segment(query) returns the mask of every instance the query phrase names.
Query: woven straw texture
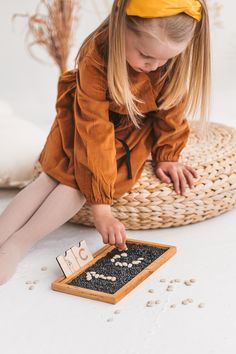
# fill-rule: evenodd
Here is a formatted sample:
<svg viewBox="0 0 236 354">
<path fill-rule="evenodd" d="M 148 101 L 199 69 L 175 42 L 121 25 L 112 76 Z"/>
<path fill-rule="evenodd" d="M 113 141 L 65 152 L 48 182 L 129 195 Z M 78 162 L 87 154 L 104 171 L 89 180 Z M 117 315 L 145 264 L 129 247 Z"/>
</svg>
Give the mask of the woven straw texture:
<svg viewBox="0 0 236 354">
<path fill-rule="evenodd" d="M 177 195 L 173 188 L 173 184 L 162 183 L 156 176 L 153 167 L 151 157 L 146 161 L 144 169 L 139 180 L 130 191 L 114 201 L 111 207 L 113 215 L 123 223 L 127 229 L 151 229 L 173 227 L 198 222 L 221 214 L 232 208 L 236 205 L 236 129 L 217 123 L 210 123 L 209 128 L 208 139 L 201 141 L 195 128 L 195 122 L 191 122 L 191 133 L 187 144 L 180 157 L 179 162 L 190 165 L 196 169 L 198 177 L 195 181 L 193 189 L 187 187 L 185 195 Z M 74 217 L 69 220 L 71 222 L 90 226 L 94 226 L 91 207 L 86 203 L 83 207 Z M 37 173 L 40 171 L 40 167 L 36 167 Z"/>
</svg>

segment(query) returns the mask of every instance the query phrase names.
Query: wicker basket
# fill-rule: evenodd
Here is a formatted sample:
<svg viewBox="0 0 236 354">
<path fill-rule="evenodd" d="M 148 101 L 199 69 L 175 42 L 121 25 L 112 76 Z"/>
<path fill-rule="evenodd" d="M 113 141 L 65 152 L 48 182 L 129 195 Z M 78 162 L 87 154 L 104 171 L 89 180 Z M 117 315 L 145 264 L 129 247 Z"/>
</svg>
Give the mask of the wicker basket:
<svg viewBox="0 0 236 354">
<path fill-rule="evenodd" d="M 190 165 L 196 169 L 198 177 L 195 181 L 195 185 L 193 189 L 187 188 L 185 196 L 177 195 L 174 190 L 172 184 L 162 183 L 155 175 L 151 159 L 147 160 L 142 174 L 139 180 L 128 193 L 115 200 L 111 207 L 113 215 L 123 223 L 127 229 L 146 229 L 165 228 L 193 223 L 213 217 L 223 213 L 232 208 L 236 205 L 236 129 L 217 123 L 209 123 L 209 137 L 207 141 L 200 142 L 193 122 L 191 125 L 191 132 L 188 143 L 182 153 L 179 161 Z M 69 221 L 75 223 L 94 226 L 92 214 L 90 206 L 86 203 L 80 211 Z"/>
</svg>

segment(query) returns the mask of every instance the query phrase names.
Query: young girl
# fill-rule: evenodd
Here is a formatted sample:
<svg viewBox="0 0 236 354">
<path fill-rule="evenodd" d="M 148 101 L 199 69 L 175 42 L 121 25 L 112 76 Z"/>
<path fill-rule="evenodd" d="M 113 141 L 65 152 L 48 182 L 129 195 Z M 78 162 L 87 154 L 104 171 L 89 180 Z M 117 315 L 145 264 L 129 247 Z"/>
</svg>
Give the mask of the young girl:
<svg viewBox="0 0 236 354">
<path fill-rule="evenodd" d="M 185 113 L 187 109 L 194 114 L 201 102 L 201 118 L 205 118 L 209 104 L 210 82 L 210 53 L 209 20 L 205 0 L 148 0 L 115 0 L 110 14 L 98 28 L 85 39 L 76 57 L 74 70 L 65 71 L 59 78 L 56 105 L 56 116 L 39 158 L 43 171 L 38 178 L 18 193 L 0 216 L 0 284 L 4 283 L 14 274 L 17 264 L 35 243 L 73 217 L 87 201 L 91 206 L 96 228 L 101 235 L 104 243 L 114 244 L 120 249 L 125 249 L 126 234 L 124 225 L 111 214 L 111 206 L 114 198 L 118 198 L 131 189 L 141 175 L 146 160 L 151 153 L 153 159 L 156 176 L 163 182 L 172 183 L 176 193 L 184 194 L 187 186 L 192 188 L 194 184 L 193 179 L 198 175 L 192 167 L 178 162 L 179 156 L 188 141 L 189 127 Z"/>
</svg>

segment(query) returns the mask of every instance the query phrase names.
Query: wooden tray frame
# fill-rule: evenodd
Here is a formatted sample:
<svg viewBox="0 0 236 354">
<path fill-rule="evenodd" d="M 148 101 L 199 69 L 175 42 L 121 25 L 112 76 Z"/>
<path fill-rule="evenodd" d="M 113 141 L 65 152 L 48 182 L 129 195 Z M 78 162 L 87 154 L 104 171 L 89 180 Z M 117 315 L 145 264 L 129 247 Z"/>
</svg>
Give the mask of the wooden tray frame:
<svg viewBox="0 0 236 354">
<path fill-rule="evenodd" d="M 61 276 L 51 283 L 51 289 L 69 294 L 83 297 L 96 300 L 113 304 L 115 304 L 119 301 L 142 282 L 145 279 L 153 273 L 157 269 L 168 260 L 176 253 L 176 247 L 174 246 L 155 243 L 141 240 L 133 239 L 126 239 L 127 246 L 129 244 L 141 244 L 145 245 L 159 248 L 166 249 L 165 253 L 164 253 L 145 268 L 116 292 L 112 294 L 107 293 L 84 288 L 67 284 L 70 282 L 98 261 L 99 259 L 104 257 L 108 252 L 112 251 L 116 247 L 112 245 L 107 245 L 103 247 L 99 250 L 93 254 L 93 260 L 88 263 L 78 270 L 78 271 L 67 277 Z"/>
</svg>

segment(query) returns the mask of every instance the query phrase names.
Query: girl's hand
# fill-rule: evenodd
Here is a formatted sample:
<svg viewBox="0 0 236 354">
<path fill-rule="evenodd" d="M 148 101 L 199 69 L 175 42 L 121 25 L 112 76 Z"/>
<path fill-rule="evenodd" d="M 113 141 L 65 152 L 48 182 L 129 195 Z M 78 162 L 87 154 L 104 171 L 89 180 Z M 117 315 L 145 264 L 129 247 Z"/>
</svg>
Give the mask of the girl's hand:
<svg viewBox="0 0 236 354">
<path fill-rule="evenodd" d="M 157 163 L 157 164 L 155 168 L 155 172 L 157 176 L 162 182 L 169 183 L 173 182 L 174 186 L 174 188 L 177 194 L 184 194 L 186 190 L 186 189 L 187 182 L 190 188 L 194 188 L 193 187 L 194 184 L 193 177 L 197 178 L 197 172 L 190 166 L 184 165 L 178 162 L 164 161 Z"/>
<path fill-rule="evenodd" d="M 102 235 L 103 241 L 106 244 L 115 245 L 117 246 L 119 250 L 127 250 L 127 247 L 125 243 L 126 241 L 126 234 L 125 227 L 118 219 L 114 218 L 112 214 L 104 214 L 103 218 L 101 216 L 94 219 L 94 223 L 96 228 L 101 235 Z"/>
</svg>

